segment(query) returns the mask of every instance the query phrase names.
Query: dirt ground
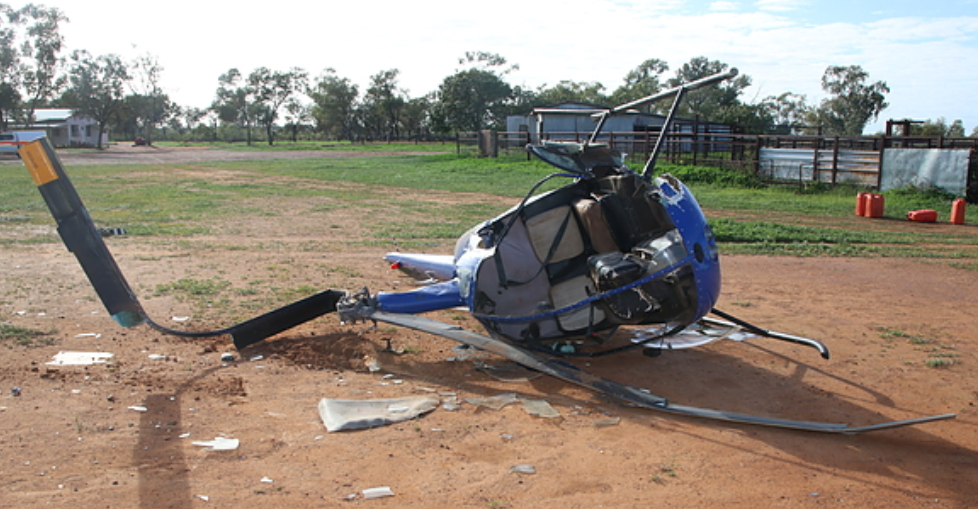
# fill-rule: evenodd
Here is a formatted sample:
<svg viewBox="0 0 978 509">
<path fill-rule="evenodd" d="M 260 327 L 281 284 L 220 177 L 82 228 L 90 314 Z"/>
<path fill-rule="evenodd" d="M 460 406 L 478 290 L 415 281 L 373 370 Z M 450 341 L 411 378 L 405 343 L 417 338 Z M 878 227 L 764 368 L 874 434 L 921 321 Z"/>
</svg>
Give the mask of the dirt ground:
<svg viewBox="0 0 978 509">
<path fill-rule="evenodd" d="M 676 417 L 628 407 L 550 377 L 524 382 L 500 382 L 475 369 L 474 358 L 460 358 L 451 341 L 402 329 L 340 324 L 335 316 L 320 318 L 238 353 L 227 338 L 192 340 L 163 335 L 144 326 L 123 330 L 108 317 L 72 255 L 57 243 L 20 243 L 0 247 L 0 321 L 51 332 L 49 345 L 0 344 L 0 506 L 105 508 L 290 507 L 539 508 L 726 507 L 978 508 L 978 337 L 973 328 L 978 272 L 950 267 L 944 261 L 911 259 L 811 259 L 734 256 L 723 258 L 724 292 L 718 307 L 767 328 L 821 339 L 831 348 L 832 360 L 822 360 L 813 349 L 769 340 L 723 341 L 650 359 L 635 352 L 577 364 L 605 377 L 643 387 L 682 404 L 793 419 L 861 424 L 955 412 L 957 419 L 856 436 L 834 436 Z M 270 285 L 393 291 L 411 286 L 381 260 L 391 246 L 349 241 L 366 236 L 353 210 L 324 208 L 316 215 L 299 203 L 280 203 L 278 216 L 245 218 L 188 241 L 111 236 L 106 241 L 151 316 L 171 327 L 201 329 L 228 323 L 170 295 L 155 295 L 153 289 L 183 278 L 219 277 L 243 287 L 245 281 L 266 280 Z M 316 409 L 321 398 L 366 399 L 432 394 L 461 401 L 458 410 L 439 408 L 417 420 L 359 431 L 327 433 Z M 548 401 L 561 415 L 553 420 L 529 415 L 519 403 L 495 411 L 463 401 L 505 393 Z M 108 352 L 111 362 L 89 366 L 47 365 L 59 351 Z M 0 222 L 1 236 L 53 235 L 53 230 Z M 235 437 L 241 444 L 233 451 L 207 451 L 192 441 Z M 432 317 L 476 329 L 475 322 L 457 311 Z M 389 486 L 394 496 L 365 500 L 361 490 Z M 426 199 L 459 200 L 459 195 L 431 193 Z M 516 465 L 532 465 L 535 474 L 513 473 Z M 951 360 L 950 367 L 928 367 L 931 359 Z M 211 155 L 194 152 L 203 172 Z M 119 162 L 145 160 L 145 150 Z M 388 341 L 404 355 L 385 353 Z M 66 167 L 86 162 L 64 156 Z"/>
</svg>

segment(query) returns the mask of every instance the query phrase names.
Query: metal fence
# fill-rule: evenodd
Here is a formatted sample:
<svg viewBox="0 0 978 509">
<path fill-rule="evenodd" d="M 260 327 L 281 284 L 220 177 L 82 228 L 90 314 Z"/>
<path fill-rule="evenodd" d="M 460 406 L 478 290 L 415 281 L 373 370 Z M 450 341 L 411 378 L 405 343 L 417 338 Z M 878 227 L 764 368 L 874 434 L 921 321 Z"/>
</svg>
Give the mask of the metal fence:
<svg viewBox="0 0 978 509">
<path fill-rule="evenodd" d="M 670 132 L 659 160 L 676 164 L 719 166 L 751 174 L 763 180 L 800 183 L 852 184 L 878 188 L 881 181 L 881 168 L 884 151 L 888 149 L 970 149 L 966 173 L 968 200 L 978 200 L 978 138 L 912 137 L 865 136 L 855 137 L 739 134 L 728 132 L 706 132 L 678 127 L 685 130 Z M 526 144 L 546 141 L 583 142 L 589 139 L 591 132 L 551 132 L 540 135 L 523 132 L 505 132 L 485 131 L 481 133 L 459 133 L 457 137 L 458 152 L 471 151 L 487 156 L 523 156 Z M 651 152 L 659 135 L 656 131 L 604 132 L 599 135 L 598 142 L 607 144 L 628 155 L 632 163 L 644 162 Z"/>
</svg>

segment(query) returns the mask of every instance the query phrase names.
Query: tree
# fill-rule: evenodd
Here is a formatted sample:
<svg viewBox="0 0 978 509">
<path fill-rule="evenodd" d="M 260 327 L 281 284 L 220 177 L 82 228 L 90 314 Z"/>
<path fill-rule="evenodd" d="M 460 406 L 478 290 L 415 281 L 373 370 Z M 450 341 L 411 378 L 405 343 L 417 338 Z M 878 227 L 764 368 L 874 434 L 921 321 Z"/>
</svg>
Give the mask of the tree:
<svg viewBox="0 0 978 509">
<path fill-rule="evenodd" d="M 960 119 L 953 121 L 949 126 L 944 117 L 940 117 L 935 120 L 928 119 L 921 126 L 911 126 L 911 132 L 913 135 L 930 136 L 955 137 L 965 137 L 965 131 L 963 123 Z"/>
<path fill-rule="evenodd" d="M 806 96 L 790 92 L 786 92 L 776 96 L 769 96 L 760 103 L 762 107 L 770 117 L 776 131 L 780 134 L 790 134 L 798 127 L 803 126 L 812 111 L 812 107 L 806 104 Z"/>
<path fill-rule="evenodd" d="M 47 8 L 30 4 L 16 10 L 5 4 L 0 4 L 0 130 L 5 129 L 11 118 L 18 117 L 29 125 L 32 120 L 33 112 L 42 103 L 51 99 L 66 83 L 60 72 L 65 62 L 59 55 L 63 47 L 63 38 L 59 33 L 60 24 L 68 19 L 56 8 Z"/>
<path fill-rule="evenodd" d="M 132 95 L 127 98 L 128 111 L 131 115 L 136 130 L 151 144 L 154 130 L 175 114 L 177 107 L 163 91 L 159 83 L 163 69 L 155 58 L 149 54 L 135 58 L 129 65 L 132 78 L 129 82 Z"/>
<path fill-rule="evenodd" d="M 432 103 L 431 93 L 430 95 L 408 100 L 403 110 L 402 119 L 402 123 L 409 139 L 420 137 L 422 133 L 426 131 L 429 125 L 431 105 Z"/>
<path fill-rule="evenodd" d="M 97 148 L 101 148 L 101 140 L 110 123 L 116 119 L 124 106 L 125 84 L 130 79 L 127 66 L 118 55 L 110 54 L 94 57 L 85 50 L 77 50 L 71 54 L 72 65 L 69 79 L 70 87 L 63 97 L 63 101 L 78 113 L 89 116 L 95 120 L 99 128 Z"/>
<path fill-rule="evenodd" d="M 457 70 L 455 74 L 445 78 L 439 86 L 432 108 L 432 128 L 439 132 L 460 131 L 475 131 L 490 128 L 499 128 L 505 120 L 505 116 L 514 98 L 514 89 L 501 78 L 518 66 L 514 65 L 507 67 L 506 59 L 496 54 L 481 52 L 467 52 L 464 58 L 459 59 L 459 63 L 469 67 Z"/>
<path fill-rule="evenodd" d="M 436 118 L 436 130 L 443 132 L 454 131 L 476 131 L 489 128 L 499 127 L 505 118 L 506 107 L 513 95 L 513 89 L 496 74 L 490 71 L 478 69 L 467 69 L 448 77 L 440 84 L 433 113 Z"/>
<path fill-rule="evenodd" d="M 287 127 L 291 133 L 291 139 L 293 143 L 297 142 L 298 132 L 300 128 L 308 122 L 313 119 L 312 110 L 312 106 L 299 102 L 297 98 L 292 98 L 284 106 L 286 113 L 285 118 Z"/>
<path fill-rule="evenodd" d="M 398 138 L 400 130 L 400 121 L 399 117 L 405 104 L 404 92 L 398 87 L 397 80 L 400 71 L 396 69 L 390 69 L 378 73 L 370 77 L 371 83 L 366 92 L 361 107 L 361 114 L 368 129 L 377 136 L 385 136 L 388 140 Z"/>
<path fill-rule="evenodd" d="M 741 104 L 739 97 L 743 90 L 750 86 L 752 79 L 748 76 L 743 74 L 713 86 L 703 88 L 690 92 L 685 98 L 678 112 L 680 116 L 720 122 L 731 122 L 740 115 L 736 114 L 740 109 Z M 675 77 L 668 81 L 669 87 L 676 87 L 729 70 L 729 65 L 715 60 L 711 61 L 704 57 L 696 57 L 676 70 Z"/>
<path fill-rule="evenodd" d="M 603 92 L 605 88 L 600 82 L 578 82 L 567 80 L 563 80 L 548 89 L 545 84 L 537 90 L 534 101 L 539 106 L 550 106 L 571 102 L 601 105 L 607 102 L 608 98 Z"/>
<path fill-rule="evenodd" d="M 317 78 L 315 83 L 306 93 L 313 100 L 312 116 L 316 123 L 316 129 L 329 137 L 333 137 L 337 139 L 347 139 L 353 141 L 356 129 L 356 104 L 359 93 L 357 86 L 351 83 L 349 79 L 337 76 L 336 71 L 330 68 L 325 70 L 323 74 Z"/>
<path fill-rule="evenodd" d="M 60 74 L 64 61 L 58 56 L 63 48 L 63 37 L 59 31 L 60 23 L 68 20 L 58 8 L 49 8 L 29 4 L 20 10 L 20 15 L 32 20 L 26 32 L 30 38 L 21 45 L 21 62 L 20 69 L 22 93 L 25 101 L 23 113 L 26 124 L 30 125 L 36 108 L 54 96 L 66 83 L 65 77 Z"/>
<path fill-rule="evenodd" d="M 254 105 L 257 121 L 265 127 L 268 144 L 273 146 L 274 138 L 273 128 L 280 108 L 296 94 L 306 88 L 307 73 L 299 68 L 293 68 L 286 72 L 274 71 L 261 66 L 249 75 L 247 89 L 252 96 L 250 100 Z"/>
<path fill-rule="evenodd" d="M 216 98 L 212 105 L 212 109 L 216 112 L 219 119 L 224 122 L 233 123 L 244 127 L 246 134 L 246 141 L 249 147 L 252 143 L 252 129 L 258 116 L 261 112 L 260 104 L 254 100 L 254 91 L 244 79 L 237 68 L 233 68 L 218 77 L 219 86 L 216 92 Z"/>
<path fill-rule="evenodd" d="M 663 89 L 663 84 L 660 79 L 669 68 L 668 64 L 663 60 L 652 58 L 644 61 L 637 67 L 629 72 L 624 79 L 624 84 L 614 91 L 610 97 L 611 102 L 615 105 L 625 104 L 659 92 Z M 652 111 L 656 109 L 657 104 L 652 104 L 647 106 Z"/>
<path fill-rule="evenodd" d="M 812 118 L 826 128 L 828 134 L 855 136 L 861 135 L 869 120 L 875 120 L 888 105 L 885 101 L 885 96 L 890 90 L 885 82 L 879 81 L 867 85 L 869 74 L 859 66 L 829 66 L 824 73 L 822 79 L 822 89 L 833 96 L 823 100 Z"/>
</svg>

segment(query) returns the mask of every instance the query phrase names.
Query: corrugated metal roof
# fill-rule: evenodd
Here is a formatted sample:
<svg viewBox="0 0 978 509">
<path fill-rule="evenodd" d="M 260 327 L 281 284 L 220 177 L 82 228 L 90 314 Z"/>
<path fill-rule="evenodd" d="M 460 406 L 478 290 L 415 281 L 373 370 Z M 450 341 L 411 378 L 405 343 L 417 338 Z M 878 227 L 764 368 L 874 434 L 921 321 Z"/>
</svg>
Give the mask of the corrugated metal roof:
<svg viewBox="0 0 978 509">
<path fill-rule="evenodd" d="M 53 122 L 64 121 L 73 116 L 74 110 L 70 109 L 36 109 L 34 113 L 34 121 L 38 123 L 45 122 Z"/>
</svg>

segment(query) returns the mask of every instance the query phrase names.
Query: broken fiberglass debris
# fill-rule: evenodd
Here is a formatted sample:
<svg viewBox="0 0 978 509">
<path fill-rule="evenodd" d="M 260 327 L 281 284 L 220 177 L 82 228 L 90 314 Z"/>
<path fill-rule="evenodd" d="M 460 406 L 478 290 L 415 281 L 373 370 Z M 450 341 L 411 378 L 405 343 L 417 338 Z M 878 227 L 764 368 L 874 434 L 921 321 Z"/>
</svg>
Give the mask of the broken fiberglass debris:
<svg viewBox="0 0 978 509">
<path fill-rule="evenodd" d="M 534 400 L 524 399 L 523 402 L 525 411 L 531 415 L 532 415 L 544 418 L 556 418 L 560 417 L 560 413 L 555 409 L 545 400 Z"/>
<path fill-rule="evenodd" d="M 477 361 L 475 364 L 475 369 L 499 381 L 505 382 L 520 383 L 527 382 L 542 376 L 541 372 L 526 367 L 513 362 L 507 362 L 497 365 L 489 364 Z"/>
<path fill-rule="evenodd" d="M 101 363 L 106 363 L 109 358 L 113 357 L 114 354 L 102 352 L 81 352 L 61 351 L 53 357 L 52 361 L 45 364 L 50 365 L 57 365 L 61 366 L 74 365 L 91 365 Z"/>
<path fill-rule="evenodd" d="M 513 393 L 506 393 L 484 398 L 465 398 L 464 401 L 470 404 L 481 406 L 495 410 L 499 410 L 508 405 L 519 401 L 519 398 Z"/>
<path fill-rule="evenodd" d="M 225 451 L 238 449 L 239 443 L 239 439 L 220 437 L 216 437 L 215 439 L 207 441 L 193 441 L 191 445 L 207 447 L 204 451 Z"/>
<path fill-rule="evenodd" d="M 597 420 L 592 422 L 592 426 L 597 427 L 605 427 L 618 425 L 620 422 L 620 417 L 611 417 Z"/>
<path fill-rule="evenodd" d="M 323 398 L 318 405 L 320 416 L 328 432 L 370 428 L 413 419 L 438 407 L 440 400 L 434 396 L 415 396 L 402 398 L 366 400 L 347 400 Z"/>
<path fill-rule="evenodd" d="M 394 496 L 395 495 L 390 487 L 384 486 L 385 487 L 380 487 L 364 489 L 361 493 L 365 499 L 371 499 Z"/>
<path fill-rule="evenodd" d="M 524 464 L 514 465 L 509 471 L 513 473 L 526 474 L 535 474 L 536 472 L 534 465 Z"/>
</svg>

